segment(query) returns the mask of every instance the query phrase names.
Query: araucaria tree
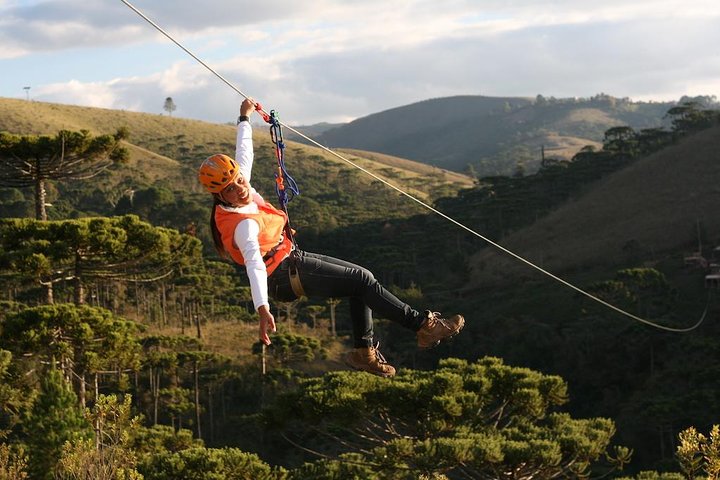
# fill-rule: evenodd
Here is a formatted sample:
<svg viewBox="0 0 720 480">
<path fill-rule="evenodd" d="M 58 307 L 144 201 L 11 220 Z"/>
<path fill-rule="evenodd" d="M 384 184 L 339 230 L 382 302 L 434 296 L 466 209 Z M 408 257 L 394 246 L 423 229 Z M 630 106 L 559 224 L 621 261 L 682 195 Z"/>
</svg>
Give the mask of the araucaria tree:
<svg viewBox="0 0 720 480">
<path fill-rule="evenodd" d="M 0 271 L 10 275 L 17 275 L 43 285 L 48 289 L 45 302 L 54 303 L 51 294 L 53 284 L 60 281 L 71 281 L 74 286 L 74 303 L 81 304 L 85 302 L 85 284 L 104 279 L 150 281 L 168 276 L 183 265 L 197 264 L 201 257 L 199 240 L 171 229 L 156 227 L 141 221 L 134 214 L 121 217 L 105 217 L 58 221 L 41 221 L 30 219 L 0 219 Z"/>
<path fill-rule="evenodd" d="M 123 162 L 128 158 L 128 151 L 119 143 L 126 137 L 126 129 L 120 129 L 113 135 L 92 136 L 88 130 L 74 131 L 61 130 L 54 136 L 16 135 L 0 131 L 0 186 L 19 188 L 30 187 L 35 188 L 35 197 L 36 219 L 47 220 L 46 203 L 46 180 L 75 180 L 91 178 L 104 170 L 115 162 Z"/>
<path fill-rule="evenodd" d="M 105 309 L 67 304 L 32 307 L 7 316 L 0 334 L 0 346 L 13 353 L 16 358 L 22 359 L 23 370 L 30 372 L 39 372 L 44 364 L 55 362 L 71 383 L 76 383 L 80 406 L 86 406 L 86 385 L 88 380 L 94 376 L 96 386 L 98 372 L 114 372 L 118 377 L 122 371 L 137 371 L 140 367 L 140 346 L 135 336 L 139 328 L 134 322 L 117 317 Z M 19 362 L 17 368 L 22 368 Z"/>
<path fill-rule="evenodd" d="M 164 110 L 167 111 L 169 116 L 172 116 L 172 112 L 176 110 L 176 106 L 172 98 L 173 97 L 167 97 L 164 104 Z"/>
<path fill-rule="evenodd" d="M 472 363 L 456 359 L 443 360 L 434 371 L 402 370 L 391 380 L 355 372 L 337 372 L 304 381 L 296 392 L 280 397 L 274 409 L 267 411 L 268 422 L 281 428 L 281 435 L 294 444 L 324 458 L 294 471 L 292 478 L 313 479 L 350 478 L 402 479 L 435 478 L 449 474 L 454 478 L 526 480 L 537 478 L 583 478 L 589 474 L 593 463 L 606 456 L 615 467 L 629 460 L 629 452 L 619 446 L 612 457 L 607 451 L 615 429 L 612 420 L 602 418 L 574 419 L 556 409 L 567 401 L 567 386 L 561 378 L 505 365 L 498 358 L 484 358 Z"/>
</svg>

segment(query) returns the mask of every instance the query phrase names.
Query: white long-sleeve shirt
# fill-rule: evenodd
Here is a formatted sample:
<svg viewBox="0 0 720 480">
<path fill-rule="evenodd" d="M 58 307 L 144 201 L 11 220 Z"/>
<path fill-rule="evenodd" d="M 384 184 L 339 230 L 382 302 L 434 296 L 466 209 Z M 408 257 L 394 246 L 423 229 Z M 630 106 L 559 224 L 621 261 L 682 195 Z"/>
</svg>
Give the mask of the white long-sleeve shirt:
<svg viewBox="0 0 720 480">
<path fill-rule="evenodd" d="M 244 260 L 247 274 L 249 278 L 253 303 L 256 310 L 263 305 L 269 306 L 267 282 L 267 270 L 261 254 L 258 237 L 259 233 L 259 226 L 257 222 L 251 219 L 246 219 L 239 222 L 234 231 L 234 242 L 241 252 Z M 238 124 L 237 130 L 236 149 L 235 159 L 238 163 L 241 174 L 250 182 L 254 157 L 251 124 L 247 121 L 243 121 Z M 229 212 L 254 214 L 259 212 L 258 206 L 265 204 L 264 198 L 251 187 L 251 199 L 250 203 L 241 207 L 226 207 L 221 205 L 217 206 Z"/>
</svg>

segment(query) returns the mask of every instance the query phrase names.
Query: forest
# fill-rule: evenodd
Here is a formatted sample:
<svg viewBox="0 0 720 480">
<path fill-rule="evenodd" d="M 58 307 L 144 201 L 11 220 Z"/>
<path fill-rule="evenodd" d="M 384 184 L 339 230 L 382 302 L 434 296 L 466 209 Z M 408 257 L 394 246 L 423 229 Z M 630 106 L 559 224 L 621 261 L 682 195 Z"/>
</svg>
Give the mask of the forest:
<svg viewBox="0 0 720 480">
<path fill-rule="evenodd" d="M 464 312 L 471 321 L 458 338 L 429 352 L 415 351 L 413 336 L 378 318 L 376 327 L 387 355 L 400 369 L 392 380 L 347 370 L 339 360 L 350 336 L 345 300 L 335 298 L 321 304 L 306 298 L 273 305 L 279 328 L 268 348 L 257 341 L 257 319 L 243 271 L 215 255 L 208 230 L 209 202 L 194 181 L 197 161 L 216 149 L 232 149 L 233 126 L 197 132 L 180 118 L 162 124 L 188 133 L 159 134 L 137 122 L 44 132 L 5 123 L 0 138 L 0 479 L 453 479 L 616 478 L 650 480 L 720 478 L 720 435 L 717 412 L 718 304 L 707 300 L 708 320 L 692 334 L 679 336 L 620 320 L 601 307 L 531 279 L 479 289 L 472 266 L 476 245 L 439 219 L 307 146 L 292 145 L 289 151 L 302 191 L 289 205 L 301 246 L 365 264 L 396 294 L 409 302 Z M 388 178 L 408 182 L 438 208 L 498 241 L 536 222 L 617 172 L 670 147 L 696 148 L 693 138 L 720 126 L 719 111 L 688 101 L 667 111 L 668 128 L 613 127 L 605 132 L 601 148 L 585 147 L 570 160 L 544 158 L 537 173 L 477 178 L 471 187 L 414 176 L 388 167 L 379 167 Z M 675 325 L 691 304 L 703 304 L 705 294 L 692 289 L 681 249 L 649 264 L 642 246 L 629 243 L 622 261 L 573 272 L 594 294 L 632 312 Z M 269 197 L 273 189 L 272 144 L 257 130 L 255 186 Z M 720 232 L 698 225 L 697 237 L 716 240 Z"/>
</svg>

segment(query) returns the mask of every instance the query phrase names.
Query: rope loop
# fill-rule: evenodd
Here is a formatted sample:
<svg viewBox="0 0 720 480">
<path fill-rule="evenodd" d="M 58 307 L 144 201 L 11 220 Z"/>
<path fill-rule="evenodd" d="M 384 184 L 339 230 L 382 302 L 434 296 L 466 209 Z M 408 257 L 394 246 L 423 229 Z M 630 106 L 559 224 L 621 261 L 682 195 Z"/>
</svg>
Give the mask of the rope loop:
<svg viewBox="0 0 720 480">
<path fill-rule="evenodd" d="M 261 115 L 270 126 L 270 133 L 272 142 L 275 146 L 275 152 L 277 163 L 277 168 L 275 174 L 275 188 L 281 208 L 286 211 L 286 207 L 290 200 L 300 193 L 296 182 L 287 171 L 284 160 L 284 153 L 285 147 L 282 130 L 282 125 L 275 110 L 271 110 L 269 115 L 263 111 Z"/>
</svg>

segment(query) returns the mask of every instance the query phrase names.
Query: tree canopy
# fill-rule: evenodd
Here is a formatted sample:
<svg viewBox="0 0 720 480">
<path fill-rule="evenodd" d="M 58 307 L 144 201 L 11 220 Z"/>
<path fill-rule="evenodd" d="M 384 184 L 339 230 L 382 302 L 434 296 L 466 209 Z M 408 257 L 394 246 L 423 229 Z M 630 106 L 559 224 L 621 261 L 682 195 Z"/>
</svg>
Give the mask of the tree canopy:
<svg viewBox="0 0 720 480">
<path fill-rule="evenodd" d="M 455 472 L 473 478 L 498 479 L 523 479 L 586 475 L 591 465 L 606 453 L 615 430 L 613 421 L 601 418 L 574 419 L 556 409 L 567 401 L 567 386 L 561 378 L 503 364 L 500 359 L 487 357 L 474 362 L 454 359 L 441 360 L 437 369 L 431 371 L 403 370 L 391 381 L 356 372 L 337 372 L 303 381 L 297 391 L 281 396 L 275 407 L 267 411 L 268 423 L 283 428 L 283 435 L 294 444 L 304 446 L 327 459 L 303 466 L 301 478 L 339 478 L 340 472 L 377 478 L 411 478 Z"/>
<path fill-rule="evenodd" d="M 72 281 L 74 285 L 74 300 L 78 305 L 85 302 L 84 285 L 105 278 L 139 281 L 146 281 L 167 276 L 174 270 L 181 267 L 200 263 L 200 241 L 190 236 L 181 234 L 175 230 L 152 226 L 132 214 L 120 217 L 102 217 L 46 222 L 29 219 L 0 219 L 0 271 L 4 270 L 4 275 L 29 277 L 39 284 L 48 286 L 61 281 Z"/>
<path fill-rule="evenodd" d="M 128 152 L 120 143 L 127 134 L 127 130 L 121 129 L 113 135 L 92 136 L 88 130 L 75 131 L 61 130 L 54 136 L 17 135 L 6 132 L 0 132 L 0 186 L 17 187 L 26 187 L 30 186 L 35 187 L 36 219 L 47 220 L 45 197 L 45 181 L 50 180 L 79 180 L 93 177 L 116 162 L 123 162 L 128 158 Z"/>
</svg>

